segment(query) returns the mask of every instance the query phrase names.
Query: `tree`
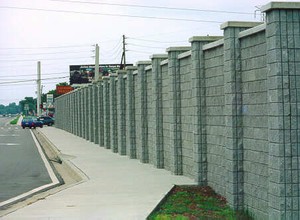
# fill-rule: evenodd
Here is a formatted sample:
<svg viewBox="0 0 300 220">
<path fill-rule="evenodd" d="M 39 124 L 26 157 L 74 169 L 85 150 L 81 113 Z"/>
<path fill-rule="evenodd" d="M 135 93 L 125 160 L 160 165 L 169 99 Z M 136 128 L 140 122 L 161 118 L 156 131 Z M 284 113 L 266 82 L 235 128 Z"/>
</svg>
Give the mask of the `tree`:
<svg viewBox="0 0 300 220">
<path fill-rule="evenodd" d="M 20 112 L 19 106 L 17 105 L 15 104 L 17 103 L 12 102 L 14 103 L 11 103 L 6 107 L 8 115 L 9 114 L 16 114 Z"/>
<path fill-rule="evenodd" d="M 5 106 L 1 104 L 0 107 L 0 114 L 7 114 Z"/>
<path fill-rule="evenodd" d="M 28 113 L 32 113 L 32 114 L 36 112 L 36 110 L 37 100 L 32 97 L 25 97 L 25 99 L 19 102 L 20 107 L 23 112 L 25 112 L 25 109 L 24 108 L 26 104 L 27 104 L 29 108 Z"/>
<path fill-rule="evenodd" d="M 20 110 L 19 105 L 16 105 L 16 103 L 10 103 L 8 106 L 0 105 L 0 114 L 16 114 L 20 112 Z"/>
</svg>

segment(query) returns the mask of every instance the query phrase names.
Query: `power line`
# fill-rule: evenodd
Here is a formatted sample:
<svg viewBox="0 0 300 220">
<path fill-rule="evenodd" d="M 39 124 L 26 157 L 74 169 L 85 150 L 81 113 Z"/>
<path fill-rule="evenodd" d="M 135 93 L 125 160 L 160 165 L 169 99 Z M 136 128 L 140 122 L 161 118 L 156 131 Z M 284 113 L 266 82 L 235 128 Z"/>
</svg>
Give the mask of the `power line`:
<svg viewBox="0 0 300 220">
<path fill-rule="evenodd" d="M 31 84 L 29 84 L 25 82 L 26 83 L 15 84 L 11 85 L 13 84 L 0 84 L 0 87 L 8 87 L 10 88 L 6 88 L 5 91 L 8 91 L 6 90 L 16 86 L 20 86 L 24 87 L 27 86 L 36 87 L 36 83 L 35 82 Z"/>
<path fill-rule="evenodd" d="M 4 80 L 8 80 L 10 81 L 5 81 L 2 83 L 9 82 L 15 82 L 13 81 L 17 79 L 14 78 L 11 78 L 7 79 L 2 79 Z M 20 78 L 22 79 L 18 78 L 18 80 L 23 81 L 28 80 L 26 79 L 22 78 L 24 79 Z M 61 77 L 67 78 L 70 76 L 63 76 Z M 58 78 L 53 78 L 51 79 L 55 80 Z M 51 78 L 47 79 L 45 80 L 51 80 L 49 79 Z M 0 83 L 2 81 L 0 78 Z M 31 81 L 33 81 L 32 79 Z M 36 82 L 36 79 L 35 80 Z"/>
<path fill-rule="evenodd" d="M 100 49 L 100 54 L 105 54 L 105 57 L 109 56 L 113 56 L 117 53 L 121 53 L 120 52 L 122 49 L 122 44 L 123 43 L 119 42 L 118 43 L 113 49 L 109 50 L 105 49 L 101 49 L 101 46 Z"/>
<path fill-rule="evenodd" d="M 131 39 L 139 41 L 151 42 L 158 43 L 169 43 L 167 44 L 172 43 L 185 43 L 188 41 L 162 41 L 152 40 L 146 39 L 136 38 L 128 37 L 128 39 Z"/>
<path fill-rule="evenodd" d="M 150 16 L 141 16 L 135 15 L 115 14 L 106 13 L 86 12 L 77 11 L 57 10 L 50 9 L 34 8 L 19 7 L 7 6 L 0 6 L 0 8 L 13 9 L 27 10 L 34 11 L 45 11 L 50 12 L 69 13 L 77 14 L 96 15 L 106 16 L 121 17 L 138 18 L 149 19 L 166 20 L 179 21 L 205 23 L 217 23 L 219 24 L 224 23 L 219 21 L 202 20 L 189 19 L 179 18 L 162 17 Z"/>
<path fill-rule="evenodd" d="M 186 8 L 169 7 L 163 6 L 149 6 L 143 5 L 129 4 L 111 3 L 94 2 L 82 1 L 63 0 L 50 0 L 52 1 L 70 3 L 91 4 L 102 5 L 109 5 L 114 6 L 129 7 L 142 8 L 159 9 L 168 10 L 187 11 L 203 12 L 216 13 L 223 13 L 236 14 L 253 15 L 253 13 L 247 12 L 226 11 L 220 10 L 206 10 L 202 9 Z"/>
<path fill-rule="evenodd" d="M 151 52 L 140 51 L 136 50 L 135 50 L 127 50 L 129 51 L 138 53 L 149 54 L 150 56 Z"/>
<path fill-rule="evenodd" d="M 13 84 L 0 84 L 0 87 L 10 87 L 11 88 L 16 86 L 20 86 L 24 87 L 25 86 L 29 86 L 36 87 L 36 82 L 31 82 L 31 84 L 27 84 L 30 82 L 23 82 L 25 83 Z M 43 85 L 46 85 L 55 84 L 61 81 L 56 81 L 58 82 L 43 82 Z M 5 90 L 10 89 L 8 88 Z"/>
<path fill-rule="evenodd" d="M 115 60 L 120 57 L 120 56 L 122 52 L 122 47 L 121 47 L 118 49 L 119 50 L 114 53 L 109 54 L 105 54 L 105 56 L 101 58 L 102 62 L 104 60 L 109 60 L 107 59 L 112 58 L 112 60 Z"/>
<path fill-rule="evenodd" d="M 65 46 L 50 46 L 34 47 L 20 47 L 16 48 L 12 47 L 4 48 L 0 48 L 0 50 L 30 50 L 34 49 L 32 50 L 39 49 L 49 49 L 66 48 L 83 47 L 89 47 L 93 45 L 67 45 Z M 6 6 L 0 6 L 0 8 L 6 8 L 17 9 L 32 10 L 30 9 L 22 8 Z M 34 10 L 39 10 L 37 9 L 31 9 Z"/>
<path fill-rule="evenodd" d="M 22 80 L 14 81 L 0 82 L 0 85 L 11 84 L 21 83 L 28 82 L 34 82 L 37 80 L 35 79 L 29 79 L 27 80 Z M 59 79 L 68 78 L 69 76 L 65 77 L 62 77 L 48 78 L 41 79 L 42 81 L 49 80 Z"/>
<path fill-rule="evenodd" d="M 101 46 L 100 49 L 100 53 L 102 50 L 107 51 L 112 51 L 119 50 L 119 49 L 122 45 L 122 38 L 119 38 L 118 42 L 114 47 L 113 49 L 109 50 L 101 49 Z"/>
<path fill-rule="evenodd" d="M 1 68 L 0 72 L 3 68 L 13 69 L 17 68 L 19 69 L 25 67 L 31 67 L 35 69 L 36 69 L 36 61 L 38 60 L 34 60 L 33 64 L 25 64 L 27 65 L 21 64 L 14 64 L 13 66 L 11 65 L 1 65 L 0 63 L 0 70 Z M 59 66 L 64 65 L 66 64 L 60 64 L 58 65 L 57 62 L 55 63 L 50 63 L 44 64 L 43 62 L 43 67 L 46 66 Z"/>
<path fill-rule="evenodd" d="M 90 57 L 76 57 L 70 58 L 72 57 L 66 58 L 67 57 L 63 57 L 61 58 L 52 58 L 48 59 L 50 58 L 38 59 L 38 60 L 42 61 L 55 60 L 73 59 L 85 59 Z M 0 62 L 28 62 L 37 61 L 37 59 L 23 59 L 21 60 L 0 60 Z"/>
<path fill-rule="evenodd" d="M 150 48 L 163 49 L 165 49 L 165 47 L 161 47 L 149 46 L 141 45 L 132 43 L 128 43 L 128 45 L 136 46 L 137 47 Z"/>
<path fill-rule="evenodd" d="M 1 76 L 1 79 L 0 80 L 12 80 L 8 77 L 15 78 L 25 77 L 32 76 L 36 76 L 36 74 L 25 74 L 27 75 L 23 75 L 9 76 Z M 68 74 L 68 75 L 71 73 L 63 72 L 61 73 L 42 73 L 43 76 L 50 76 L 48 75 L 52 76 L 55 75 Z"/>
<path fill-rule="evenodd" d="M 15 56 L 30 55 L 44 55 L 59 54 L 65 54 L 84 53 L 91 52 L 89 51 L 64 51 L 60 52 L 54 52 L 38 53 L 23 53 L 11 54 L 3 55 L 7 57 L 8 56 Z"/>
</svg>

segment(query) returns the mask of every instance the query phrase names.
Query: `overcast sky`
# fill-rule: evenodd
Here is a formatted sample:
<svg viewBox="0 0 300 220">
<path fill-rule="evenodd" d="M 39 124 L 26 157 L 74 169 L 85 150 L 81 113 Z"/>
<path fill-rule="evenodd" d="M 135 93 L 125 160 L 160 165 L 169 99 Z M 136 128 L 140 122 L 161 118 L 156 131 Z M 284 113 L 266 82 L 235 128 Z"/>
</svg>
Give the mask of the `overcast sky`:
<svg viewBox="0 0 300 220">
<path fill-rule="evenodd" d="M 19 103 L 25 96 L 36 97 L 36 89 L 37 61 L 41 61 L 43 93 L 55 89 L 55 85 L 60 82 L 69 82 L 69 65 L 94 63 L 93 50 L 96 43 L 100 44 L 100 63 L 120 63 L 121 57 L 122 35 L 126 35 L 127 63 L 135 63 L 142 60 L 148 60 L 150 55 L 157 53 L 164 53 L 166 48 L 172 46 L 189 46 L 188 39 L 193 36 L 222 35 L 220 25 L 227 21 L 260 21 L 261 17 L 259 12 L 255 12 L 259 6 L 267 4 L 268 0 L 184 0 L 112 0 L 108 1 L 96 0 L 81 1 L 55 0 L 0 0 L 0 104 L 8 105 L 13 102 Z"/>
</svg>

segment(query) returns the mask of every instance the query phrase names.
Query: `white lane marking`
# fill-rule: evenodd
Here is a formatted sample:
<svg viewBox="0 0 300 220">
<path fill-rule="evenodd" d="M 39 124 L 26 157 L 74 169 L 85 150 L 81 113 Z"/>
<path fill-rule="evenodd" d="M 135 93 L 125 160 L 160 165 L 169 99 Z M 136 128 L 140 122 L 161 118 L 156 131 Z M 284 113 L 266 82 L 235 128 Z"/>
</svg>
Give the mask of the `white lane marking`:
<svg viewBox="0 0 300 220">
<path fill-rule="evenodd" d="M 50 177 L 53 183 L 55 184 L 59 183 L 59 181 L 56 176 L 46 157 L 39 143 L 31 130 L 30 131 L 30 132 L 32 136 L 37 148 L 44 163 Z"/>
<path fill-rule="evenodd" d="M 44 153 L 39 144 L 32 131 L 30 130 L 32 136 L 38 150 L 47 170 L 50 177 L 52 181 L 52 183 L 44 185 L 29 191 L 20 195 L 5 201 L 0 203 L 0 207 L 11 203 L 18 200 L 26 197 L 30 195 L 38 192 L 44 189 L 46 189 L 55 185 L 59 183 L 59 181 L 56 176 L 44 154 Z"/>
<path fill-rule="evenodd" d="M 13 135 L 11 135 L 0 134 L 0 137 L 16 137 L 21 135 L 11 134 Z"/>
<path fill-rule="evenodd" d="M 21 144 L 15 143 L 0 143 L 0 146 L 18 146 Z"/>
</svg>

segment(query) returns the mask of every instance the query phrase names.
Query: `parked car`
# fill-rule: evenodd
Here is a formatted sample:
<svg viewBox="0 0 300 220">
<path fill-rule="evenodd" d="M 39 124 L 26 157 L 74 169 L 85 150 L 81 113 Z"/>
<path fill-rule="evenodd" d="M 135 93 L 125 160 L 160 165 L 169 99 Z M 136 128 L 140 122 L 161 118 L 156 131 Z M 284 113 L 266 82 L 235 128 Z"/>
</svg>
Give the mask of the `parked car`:
<svg viewBox="0 0 300 220">
<path fill-rule="evenodd" d="M 38 117 L 38 120 L 42 122 L 43 122 L 44 125 L 52 126 L 54 123 L 54 118 L 47 116 L 42 116 Z"/>
<path fill-rule="evenodd" d="M 43 123 L 42 121 L 38 121 L 36 117 L 25 117 L 27 118 L 23 118 L 21 124 L 21 126 L 24 130 L 26 127 L 33 128 L 39 127 L 41 128 L 43 127 Z"/>
</svg>

